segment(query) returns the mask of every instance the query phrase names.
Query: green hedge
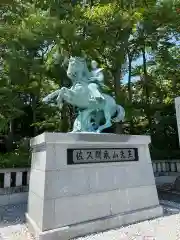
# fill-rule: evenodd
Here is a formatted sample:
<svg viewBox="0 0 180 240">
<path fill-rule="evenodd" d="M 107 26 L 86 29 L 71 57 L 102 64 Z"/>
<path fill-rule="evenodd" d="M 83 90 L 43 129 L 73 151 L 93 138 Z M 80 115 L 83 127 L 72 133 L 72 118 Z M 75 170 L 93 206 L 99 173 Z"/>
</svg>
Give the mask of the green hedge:
<svg viewBox="0 0 180 240">
<path fill-rule="evenodd" d="M 4 153 L 6 154 L 0 153 L 0 168 L 26 168 L 30 167 L 31 160 L 30 153 L 29 140 L 28 138 L 24 138 L 17 142 L 16 143 L 16 147 L 12 152 Z"/>
<path fill-rule="evenodd" d="M 24 152 L 11 152 L 13 153 L 0 154 L 0 168 L 23 168 L 30 167 L 30 162 L 31 162 L 29 154 Z"/>
<path fill-rule="evenodd" d="M 180 159 L 180 149 L 164 149 L 162 150 L 150 147 L 150 152 L 152 160 L 167 160 Z"/>
</svg>

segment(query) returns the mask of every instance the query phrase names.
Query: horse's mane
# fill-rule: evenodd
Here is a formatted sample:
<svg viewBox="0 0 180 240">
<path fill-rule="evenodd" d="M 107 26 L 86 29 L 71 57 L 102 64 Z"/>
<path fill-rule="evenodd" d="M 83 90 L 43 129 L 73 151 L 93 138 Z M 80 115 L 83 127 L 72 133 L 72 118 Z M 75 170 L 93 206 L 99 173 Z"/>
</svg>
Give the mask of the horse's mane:
<svg viewBox="0 0 180 240">
<path fill-rule="evenodd" d="M 83 73 L 82 74 L 84 77 L 85 78 L 89 79 L 91 75 L 91 74 L 87 66 L 86 60 L 84 58 L 78 57 L 72 57 L 71 56 L 70 61 L 73 61 L 75 58 L 77 63 L 77 61 L 80 62 L 82 65 L 83 63 L 83 70 L 82 68 Z"/>
</svg>

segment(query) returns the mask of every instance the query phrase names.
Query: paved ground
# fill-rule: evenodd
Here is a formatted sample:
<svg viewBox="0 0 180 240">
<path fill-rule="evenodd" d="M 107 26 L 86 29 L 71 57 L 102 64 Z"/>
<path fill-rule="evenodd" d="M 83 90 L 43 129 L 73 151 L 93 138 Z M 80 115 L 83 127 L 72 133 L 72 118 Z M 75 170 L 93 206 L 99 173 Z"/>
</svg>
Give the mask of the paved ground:
<svg viewBox="0 0 180 240">
<path fill-rule="evenodd" d="M 165 200 L 160 202 L 164 209 L 164 217 L 142 222 L 138 224 L 134 224 L 123 228 L 93 235 L 82 238 L 78 238 L 78 240 L 180 240 L 180 204 L 170 201 Z M 24 219 L 24 214 L 26 210 L 26 204 L 20 204 L 22 205 L 8 206 L 0 210 L 3 210 L 2 218 L 0 222 L 0 240 L 31 240 L 33 239 L 28 232 L 24 222 L 25 218 Z M 62 238 L 58 240 L 63 240 Z"/>
<path fill-rule="evenodd" d="M 28 232 L 25 223 L 25 213 L 27 208 L 27 204 L 20 204 L 18 205 L 10 205 L 0 209 L 1 216 L 0 227 L 0 240 L 28 240 L 33 239 Z"/>
</svg>

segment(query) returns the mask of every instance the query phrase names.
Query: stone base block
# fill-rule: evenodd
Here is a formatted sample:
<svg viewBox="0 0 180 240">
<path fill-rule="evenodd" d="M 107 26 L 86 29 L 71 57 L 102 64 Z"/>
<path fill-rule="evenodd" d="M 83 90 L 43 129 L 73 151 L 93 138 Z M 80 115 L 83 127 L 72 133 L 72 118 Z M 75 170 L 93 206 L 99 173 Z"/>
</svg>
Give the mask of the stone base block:
<svg viewBox="0 0 180 240">
<path fill-rule="evenodd" d="M 30 231 L 40 240 L 65 240 L 97 232 L 115 228 L 136 222 L 160 216 L 162 215 L 162 209 L 159 203 L 148 145 L 151 139 L 147 136 L 137 136 L 109 134 L 100 134 L 70 133 L 66 134 L 58 133 L 44 133 L 31 140 L 32 155 L 28 202 L 28 209 L 26 217 Z"/>
<path fill-rule="evenodd" d="M 142 209 L 137 211 L 127 212 L 123 214 L 118 214 L 99 219 L 94 220 L 72 225 L 54 229 L 42 232 L 40 230 L 34 221 L 30 218 L 28 214 L 26 214 L 26 218 L 29 230 L 35 237 L 38 240 L 67 240 L 72 239 L 77 237 L 81 237 L 90 234 L 117 228 L 123 226 L 134 223 L 153 218 L 162 216 L 163 212 L 162 207 L 160 206 L 154 206 L 154 207 Z"/>
</svg>

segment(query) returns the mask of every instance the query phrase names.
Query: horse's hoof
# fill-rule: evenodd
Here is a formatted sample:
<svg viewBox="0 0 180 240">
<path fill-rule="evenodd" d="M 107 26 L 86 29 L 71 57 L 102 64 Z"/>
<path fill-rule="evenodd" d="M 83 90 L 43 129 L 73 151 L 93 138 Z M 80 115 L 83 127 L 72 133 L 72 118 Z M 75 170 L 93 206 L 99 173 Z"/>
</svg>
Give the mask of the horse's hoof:
<svg viewBox="0 0 180 240">
<path fill-rule="evenodd" d="M 101 131 L 99 130 L 97 130 L 96 133 L 101 133 Z"/>
</svg>

